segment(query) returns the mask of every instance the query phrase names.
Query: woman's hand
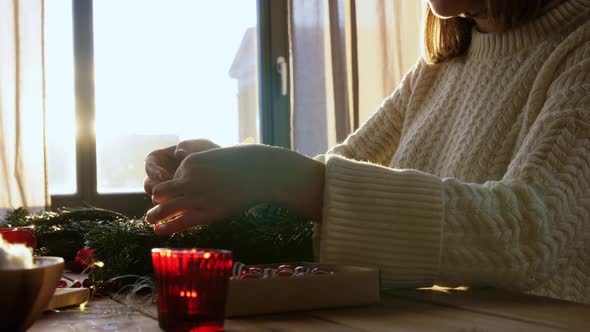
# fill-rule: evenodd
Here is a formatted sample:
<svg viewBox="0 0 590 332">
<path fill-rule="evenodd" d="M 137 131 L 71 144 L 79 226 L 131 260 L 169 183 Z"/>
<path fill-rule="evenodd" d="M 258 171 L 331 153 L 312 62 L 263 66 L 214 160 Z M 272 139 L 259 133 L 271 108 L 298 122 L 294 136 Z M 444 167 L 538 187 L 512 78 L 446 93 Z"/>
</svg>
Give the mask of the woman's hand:
<svg viewBox="0 0 590 332">
<path fill-rule="evenodd" d="M 242 145 L 226 148 L 219 148 L 192 154 L 182 161 L 172 180 L 156 185 L 153 190 L 153 201 L 158 204 L 145 215 L 148 222 L 155 224 L 170 218 L 175 218 L 165 223 L 158 224 L 155 229 L 157 234 L 171 234 L 197 225 L 206 224 L 225 219 L 259 203 L 273 203 L 284 206 L 311 219 L 320 220 L 323 192 L 324 165 L 318 162 L 289 150 L 261 145 Z"/>
<path fill-rule="evenodd" d="M 182 141 L 176 145 L 161 149 L 155 150 L 148 155 L 145 160 L 145 170 L 147 175 L 144 181 L 144 189 L 147 194 L 152 195 L 153 188 L 158 184 L 165 181 L 171 180 L 180 164 L 188 155 L 192 153 L 206 151 L 220 146 L 208 140 L 200 139 L 190 140 Z"/>
</svg>

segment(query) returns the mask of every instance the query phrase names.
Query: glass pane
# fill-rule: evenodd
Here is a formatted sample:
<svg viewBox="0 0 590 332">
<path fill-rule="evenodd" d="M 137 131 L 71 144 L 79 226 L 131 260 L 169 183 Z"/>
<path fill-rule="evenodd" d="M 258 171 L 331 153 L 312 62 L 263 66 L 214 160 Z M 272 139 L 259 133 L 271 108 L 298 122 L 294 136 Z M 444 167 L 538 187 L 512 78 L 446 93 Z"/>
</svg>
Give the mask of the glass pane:
<svg viewBox="0 0 590 332">
<path fill-rule="evenodd" d="M 46 76 L 46 118 L 47 140 L 48 176 L 49 190 L 52 195 L 65 194 L 72 194 L 76 192 L 76 153 L 75 144 L 76 134 L 74 106 L 74 70 L 73 47 L 72 12 L 71 0 L 53 0 L 45 2 L 45 54 Z"/>
<path fill-rule="evenodd" d="M 143 191 L 143 160 L 151 150 L 174 144 L 180 140 L 196 138 L 208 138 L 222 145 L 232 145 L 250 137 L 258 141 L 258 118 L 257 21 L 256 0 L 224 0 L 206 1 L 184 0 L 101 0 L 94 3 L 97 161 L 98 191 L 102 193 Z"/>
</svg>

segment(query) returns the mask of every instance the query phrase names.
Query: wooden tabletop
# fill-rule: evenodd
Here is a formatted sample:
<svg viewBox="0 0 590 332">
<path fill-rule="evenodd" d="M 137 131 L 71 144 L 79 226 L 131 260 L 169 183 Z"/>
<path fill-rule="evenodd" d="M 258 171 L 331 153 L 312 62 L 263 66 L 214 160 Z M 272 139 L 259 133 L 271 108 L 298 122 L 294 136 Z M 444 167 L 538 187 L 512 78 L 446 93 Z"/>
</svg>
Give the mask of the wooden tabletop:
<svg viewBox="0 0 590 332">
<path fill-rule="evenodd" d="M 385 292 L 382 296 L 381 304 L 372 306 L 311 311 L 229 319 L 225 321 L 226 331 L 457 331 L 481 332 L 486 331 L 590 331 L 590 306 L 528 295 L 495 290 L 439 291 L 429 289 Z M 47 331 L 159 331 L 156 308 L 153 303 L 130 303 L 123 298 L 95 298 L 83 308 L 74 308 L 46 313 L 29 331 L 34 332 Z"/>
</svg>

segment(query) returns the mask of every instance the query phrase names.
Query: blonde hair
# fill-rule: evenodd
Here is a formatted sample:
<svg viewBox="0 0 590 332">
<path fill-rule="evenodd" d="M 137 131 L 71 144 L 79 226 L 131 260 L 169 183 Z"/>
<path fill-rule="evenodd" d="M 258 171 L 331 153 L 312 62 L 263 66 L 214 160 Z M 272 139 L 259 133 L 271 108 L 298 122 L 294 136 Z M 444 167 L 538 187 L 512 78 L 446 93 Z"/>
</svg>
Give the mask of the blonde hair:
<svg viewBox="0 0 590 332">
<path fill-rule="evenodd" d="M 471 33 L 475 23 L 473 19 L 466 17 L 455 17 L 444 19 L 435 15 L 430 7 L 428 3 L 426 6 L 423 41 L 424 54 L 423 55 L 426 62 L 431 64 L 443 62 L 450 59 L 463 54 L 467 51 L 471 42 Z M 486 0 L 485 15 L 490 18 L 504 29 L 509 29 L 525 23 L 538 15 L 548 0 Z"/>
</svg>

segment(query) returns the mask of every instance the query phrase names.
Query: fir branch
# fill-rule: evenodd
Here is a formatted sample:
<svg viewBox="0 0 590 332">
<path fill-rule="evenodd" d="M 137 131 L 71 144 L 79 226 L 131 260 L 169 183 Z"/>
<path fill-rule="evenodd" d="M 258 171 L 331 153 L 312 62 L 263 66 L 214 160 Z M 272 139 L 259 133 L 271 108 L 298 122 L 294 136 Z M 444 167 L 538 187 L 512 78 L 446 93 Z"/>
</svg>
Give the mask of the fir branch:
<svg viewBox="0 0 590 332">
<path fill-rule="evenodd" d="M 148 277 L 152 272 L 150 249 L 158 247 L 179 248 L 215 248 L 232 250 L 235 260 L 250 264 L 313 260 L 312 239 L 313 223 L 286 210 L 269 205 L 260 205 L 222 222 L 193 228 L 184 232 L 168 236 L 156 236 L 150 224 L 141 219 L 132 220 L 116 212 L 94 208 L 60 209 L 55 212 L 43 212 L 32 214 L 25 209 L 21 208 L 10 211 L 0 225 L 25 226 L 34 225 L 38 244 L 36 254 L 60 256 L 69 261 L 73 259 L 78 249 L 85 247 L 96 249 L 94 256 L 99 260 L 104 262 L 104 267 L 94 269 L 91 273 L 91 277 L 95 282 L 106 281 L 118 276 L 131 274 Z"/>
</svg>

